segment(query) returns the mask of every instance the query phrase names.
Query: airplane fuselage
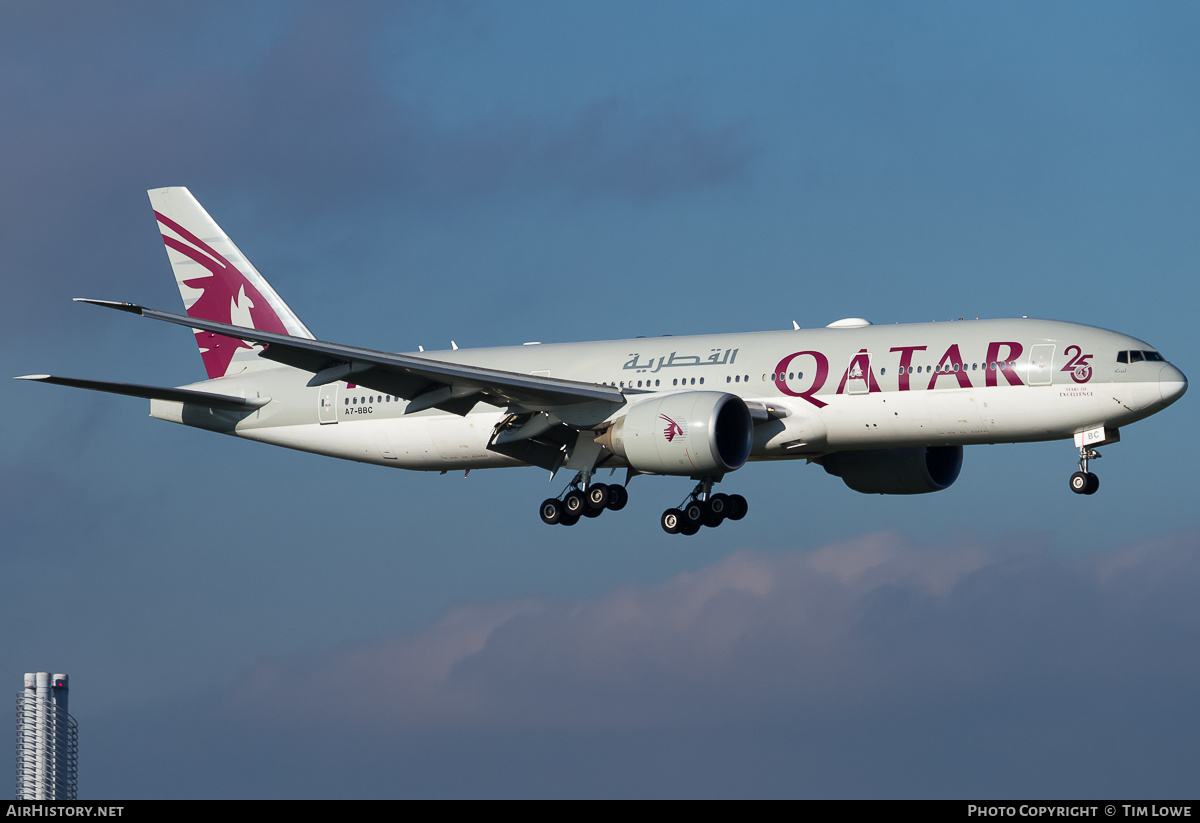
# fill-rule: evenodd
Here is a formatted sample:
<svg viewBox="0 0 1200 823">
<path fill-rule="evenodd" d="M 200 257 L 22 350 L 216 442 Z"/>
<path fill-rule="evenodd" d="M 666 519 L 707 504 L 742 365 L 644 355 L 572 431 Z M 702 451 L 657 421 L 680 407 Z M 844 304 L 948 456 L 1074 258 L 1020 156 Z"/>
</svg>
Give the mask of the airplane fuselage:
<svg viewBox="0 0 1200 823">
<path fill-rule="evenodd" d="M 776 410 L 771 419 L 756 424 L 750 460 L 809 458 L 834 451 L 1055 440 L 1100 427 L 1118 428 L 1146 417 L 1175 400 L 1187 385 L 1183 375 L 1142 340 L 1104 329 L 1061 321 L 1006 319 L 687 336 L 424 352 L 413 356 L 621 388 L 632 404 L 652 393 L 708 391 L 729 393 Z M 487 468 L 522 464 L 487 447 L 506 411 L 482 402 L 464 416 L 429 409 L 406 415 L 407 401 L 344 381 L 308 388 L 308 373 L 283 366 L 271 366 L 186 387 L 242 397 L 269 396 L 272 401 L 249 414 L 185 408 L 183 403 L 152 400 L 152 416 L 319 454 L 408 469 Z"/>
</svg>

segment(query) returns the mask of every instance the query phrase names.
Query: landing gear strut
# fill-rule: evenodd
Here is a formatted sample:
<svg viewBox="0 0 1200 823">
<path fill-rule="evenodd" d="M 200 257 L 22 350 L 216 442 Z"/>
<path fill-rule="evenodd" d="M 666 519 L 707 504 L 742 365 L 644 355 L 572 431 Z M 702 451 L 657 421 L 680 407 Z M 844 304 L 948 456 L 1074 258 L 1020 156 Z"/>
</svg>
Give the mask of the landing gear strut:
<svg viewBox="0 0 1200 823">
<path fill-rule="evenodd" d="M 701 480 L 684 501 L 680 507 L 666 510 L 660 518 L 660 526 L 669 534 L 695 535 L 703 525 L 714 529 L 727 519 L 740 521 L 748 512 L 748 504 L 745 498 L 739 494 L 727 495 L 722 493 L 712 494 L 712 487 L 715 481 L 710 477 Z"/>
<path fill-rule="evenodd" d="M 1070 487 L 1072 491 L 1078 494 L 1092 495 L 1099 489 L 1099 479 L 1097 475 L 1088 471 L 1088 463 L 1090 459 L 1099 459 L 1103 456 L 1094 449 L 1080 446 L 1079 471 L 1072 474 L 1070 480 Z"/>
<path fill-rule="evenodd" d="M 590 473 L 579 472 L 558 498 L 549 498 L 541 504 L 540 515 L 543 522 L 549 525 L 560 524 L 570 526 L 578 522 L 581 517 L 595 518 L 607 510 L 619 511 L 628 503 L 628 493 L 624 486 L 590 482 Z"/>
</svg>

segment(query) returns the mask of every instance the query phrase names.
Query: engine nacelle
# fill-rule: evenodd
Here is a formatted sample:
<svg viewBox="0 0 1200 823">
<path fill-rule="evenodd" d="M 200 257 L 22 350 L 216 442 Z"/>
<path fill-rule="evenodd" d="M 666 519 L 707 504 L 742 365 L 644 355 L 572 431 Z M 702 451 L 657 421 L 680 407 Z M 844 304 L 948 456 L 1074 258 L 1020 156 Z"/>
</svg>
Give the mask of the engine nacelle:
<svg viewBox="0 0 1200 823">
<path fill-rule="evenodd" d="M 596 441 L 625 459 L 634 470 L 657 474 L 691 476 L 719 475 L 736 470 L 746 462 L 751 450 L 753 422 L 745 402 L 734 394 L 706 391 L 690 391 L 655 397 L 635 403 L 623 417 L 617 419 Z"/>
<path fill-rule="evenodd" d="M 825 456 L 820 461 L 828 473 L 841 478 L 850 489 L 866 494 L 917 494 L 944 490 L 954 483 L 961 471 L 963 451 L 962 446 L 937 446 L 838 452 Z"/>
</svg>

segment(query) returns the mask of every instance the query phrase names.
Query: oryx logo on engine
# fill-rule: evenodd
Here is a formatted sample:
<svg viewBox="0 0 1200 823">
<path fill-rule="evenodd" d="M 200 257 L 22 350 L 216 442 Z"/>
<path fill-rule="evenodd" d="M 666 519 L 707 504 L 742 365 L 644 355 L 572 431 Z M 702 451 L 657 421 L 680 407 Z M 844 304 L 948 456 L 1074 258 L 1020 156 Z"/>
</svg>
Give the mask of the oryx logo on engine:
<svg viewBox="0 0 1200 823">
<path fill-rule="evenodd" d="M 676 436 L 682 438 L 684 435 L 684 429 L 675 421 L 664 414 L 660 414 L 660 419 L 665 420 L 668 424 L 664 429 L 664 436 L 668 442 L 672 442 Z"/>
</svg>

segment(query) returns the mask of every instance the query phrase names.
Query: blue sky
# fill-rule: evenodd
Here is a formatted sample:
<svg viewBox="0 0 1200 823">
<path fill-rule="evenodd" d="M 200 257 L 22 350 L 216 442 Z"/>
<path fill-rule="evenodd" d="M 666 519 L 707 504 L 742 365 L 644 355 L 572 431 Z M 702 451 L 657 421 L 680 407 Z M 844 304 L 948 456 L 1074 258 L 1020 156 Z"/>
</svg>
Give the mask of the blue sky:
<svg viewBox="0 0 1200 823">
<path fill-rule="evenodd" d="M 18 691 L 24 670 L 68 671 L 81 730 L 81 797 L 597 796 L 1189 796 L 1194 793 L 1200 526 L 1193 501 L 1192 398 L 1128 429 L 1096 466 L 1104 487 L 1091 499 L 1068 492 L 1076 454 L 1070 442 L 968 448 L 961 479 L 947 492 L 910 499 L 859 496 L 814 466 L 750 465 L 722 484 L 750 499 L 748 519 L 684 540 L 661 534 L 656 516 L 687 494 L 687 480 L 637 478 L 626 510 L 570 529 L 543 527 L 535 506 L 553 491 L 539 470 L 427 475 L 331 461 L 150 421 L 141 401 L 0 380 L 4 543 L 0 566 L 0 675 Z M 78 295 L 180 308 L 144 190 L 186 184 L 320 338 L 390 350 L 781 328 L 863 315 L 878 323 L 1031 315 L 1089 323 L 1142 337 L 1195 377 L 1200 123 L 1199 10 L 1191 3 L 387 3 L 119 4 L 5 2 L 0 14 L 0 247 L 4 252 L 0 374 L 44 372 L 175 386 L 202 377 L 190 334 L 69 302 Z"/>
</svg>

